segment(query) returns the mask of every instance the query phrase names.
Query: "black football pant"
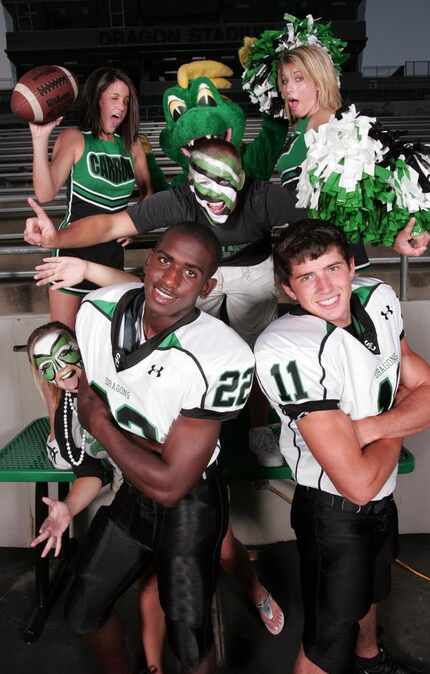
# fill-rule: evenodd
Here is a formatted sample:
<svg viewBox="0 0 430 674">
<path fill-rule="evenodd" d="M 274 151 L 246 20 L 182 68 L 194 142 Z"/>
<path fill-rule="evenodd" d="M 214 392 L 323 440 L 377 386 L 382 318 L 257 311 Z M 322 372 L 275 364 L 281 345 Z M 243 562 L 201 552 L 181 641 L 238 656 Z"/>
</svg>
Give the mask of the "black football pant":
<svg viewBox="0 0 430 674">
<path fill-rule="evenodd" d="M 183 672 L 192 671 L 208 652 L 213 642 L 211 623 L 211 603 L 217 577 L 221 544 L 227 528 L 228 512 L 226 490 L 217 468 L 211 468 L 193 490 L 172 507 L 164 507 L 147 498 L 130 484 L 124 483 L 111 505 L 99 509 L 84 540 L 82 550 L 78 560 L 76 575 L 66 599 L 66 616 L 75 632 L 82 634 L 97 630 L 106 622 L 117 599 L 139 578 L 146 576 L 155 567 L 157 573 L 160 599 L 166 618 L 168 640 L 182 667 Z"/>
</svg>

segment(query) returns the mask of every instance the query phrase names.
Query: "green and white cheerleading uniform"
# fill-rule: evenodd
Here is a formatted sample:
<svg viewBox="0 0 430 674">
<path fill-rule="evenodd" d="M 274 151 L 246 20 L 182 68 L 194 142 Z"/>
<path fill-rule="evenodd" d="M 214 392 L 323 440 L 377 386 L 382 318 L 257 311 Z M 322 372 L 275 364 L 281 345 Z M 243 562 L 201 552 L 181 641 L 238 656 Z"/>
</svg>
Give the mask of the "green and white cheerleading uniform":
<svg viewBox="0 0 430 674">
<path fill-rule="evenodd" d="M 67 227 L 69 223 L 78 219 L 102 213 L 109 214 L 126 209 L 135 185 L 134 160 L 131 154 L 126 151 L 121 136 L 115 134 L 111 142 L 93 136 L 91 132 L 83 131 L 84 149 L 81 157 L 77 163 L 73 165 L 68 182 L 68 203 L 65 217 L 59 226 L 59 230 Z M 80 258 L 122 269 L 124 261 L 124 249 L 115 241 L 88 247 L 63 250 L 56 250 L 55 254 L 73 255 Z M 85 281 L 77 286 L 66 289 L 76 294 L 84 294 L 98 286 Z"/>
<path fill-rule="evenodd" d="M 280 444 L 281 451 L 292 470 L 295 480 L 300 484 L 334 494 L 339 494 L 329 477 L 315 459 L 300 433 L 296 421 L 308 413 L 339 408 L 354 420 L 376 415 L 390 409 L 393 404 L 398 386 L 400 367 L 400 342 L 403 336 L 403 325 L 400 304 L 392 288 L 374 279 L 355 277 L 351 301 L 352 323 L 346 328 L 340 328 L 306 312 L 299 307 L 294 307 L 290 313 L 270 325 L 257 340 L 255 351 L 258 378 L 268 398 L 280 417 L 282 425 Z M 397 466 L 374 499 L 378 500 L 392 493 L 395 487 Z"/>
<path fill-rule="evenodd" d="M 277 162 L 276 169 L 280 176 L 281 185 L 285 188 L 289 188 L 296 191 L 297 187 L 297 183 L 301 173 L 301 165 L 306 157 L 307 149 L 304 137 L 309 120 L 306 116 L 298 120 L 294 130 L 288 134 L 287 140 L 284 149 Z"/>
<path fill-rule="evenodd" d="M 252 351 L 234 331 L 219 320 L 195 309 L 169 329 L 147 340 L 143 335 L 142 322 L 144 302 L 144 288 L 139 283 L 107 287 L 91 293 L 83 303 L 77 317 L 76 332 L 88 381 L 106 400 L 113 416 L 121 427 L 138 435 L 163 443 L 172 425 L 179 415 L 193 418 L 226 420 L 235 416 L 244 405 L 252 385 L 254 362 Z M 220 450 L 217 446 L 209 463 L 214 461 Z"/>
</svg>

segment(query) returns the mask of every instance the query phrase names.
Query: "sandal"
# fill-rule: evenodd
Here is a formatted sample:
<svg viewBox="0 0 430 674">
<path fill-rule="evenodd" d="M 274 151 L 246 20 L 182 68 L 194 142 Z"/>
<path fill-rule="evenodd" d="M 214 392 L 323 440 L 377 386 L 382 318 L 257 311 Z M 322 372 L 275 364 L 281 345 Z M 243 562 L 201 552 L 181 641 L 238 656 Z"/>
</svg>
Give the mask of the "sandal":
<svg viewBox="0 0 430 674">
<path fill-rule="evenodd" d="M 261 619 L 269 632 L 273 635 L 278 635 L 282 631 L 285 621 L 283 611 L 267 590 L 266 597 L 255 604 Z"/>
</svg>

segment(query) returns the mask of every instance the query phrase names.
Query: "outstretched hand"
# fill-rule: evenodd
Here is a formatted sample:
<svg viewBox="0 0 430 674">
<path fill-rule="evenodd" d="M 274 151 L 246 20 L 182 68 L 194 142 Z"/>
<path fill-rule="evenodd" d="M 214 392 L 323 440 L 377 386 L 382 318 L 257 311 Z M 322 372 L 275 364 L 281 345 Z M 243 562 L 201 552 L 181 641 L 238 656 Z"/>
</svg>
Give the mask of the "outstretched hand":
<svg viewBox="0 0 430 674">
<path fill-rule="evenodd" d="M 44 558 L 51 549 L 55 549 L 55 558 L 60 554 L 62 542 L 62 535 L 69 525 L 73 518 L 66 503 L 45 497 L 41 500 L 49 507 L 49 514 L 40 527 L 39 534 L 31 543 L 31 547 L 35 547 L 46 540 L 46 542 L 40 557 Z"/>
<path fill-rule="evenodd" d="M 52 289 L 58 289 L 75 285 L 82 282 L 87 277 L 85 276 L 88 264 L 87 261 L 74 257 L 49 257 L 43 258 L 42 263 L 35 267 L 36 271 L 34 277 L 37 282 L 36 286 L 42 286 L 50 284 Z"/>
<path fill-rule="evenodd" d="M 35 200 L 30 197 L 27 201 L 35 213 L 36 217 L 31 217 L 26 219 L 26 227 L 24 233 L 24 237 L 25 241 L 33 245 L 49 248 L 55 248 L 57 243 L 56 239 L 57 231 L 54 225 L 42 207 Z"/>
<path fill-rule="evenodd" d="M 402 255 L 409 256 L 420 256 L 425 252 L 430 241 L 430 233 L 426 232 L 415 236 L 413 234 L 413 229 L 416 222 L 415 218 L 412 217 L 407 224 L 405 228 L 398 233 L 394 243 L 394 250 Z"/>
</svg>

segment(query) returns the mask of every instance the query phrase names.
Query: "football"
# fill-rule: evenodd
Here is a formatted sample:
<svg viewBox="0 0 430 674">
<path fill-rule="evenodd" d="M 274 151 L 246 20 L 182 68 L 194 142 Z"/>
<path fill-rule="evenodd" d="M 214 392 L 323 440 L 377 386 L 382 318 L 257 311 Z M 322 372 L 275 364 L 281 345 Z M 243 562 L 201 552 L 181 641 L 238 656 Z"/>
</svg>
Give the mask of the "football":
<svg viewBox="0 0 430 674">
<path fill-rule="evenodd" d="M 11 111 L 24 121 L 45 124 L 64 114 L 76 100 L 78 93 L 78 87 L 74 77 L 65 67 L 54 65 L 47 65 L 33 68 L 22 76 L 14 88 L 11 99 Z"/>
</svg>

